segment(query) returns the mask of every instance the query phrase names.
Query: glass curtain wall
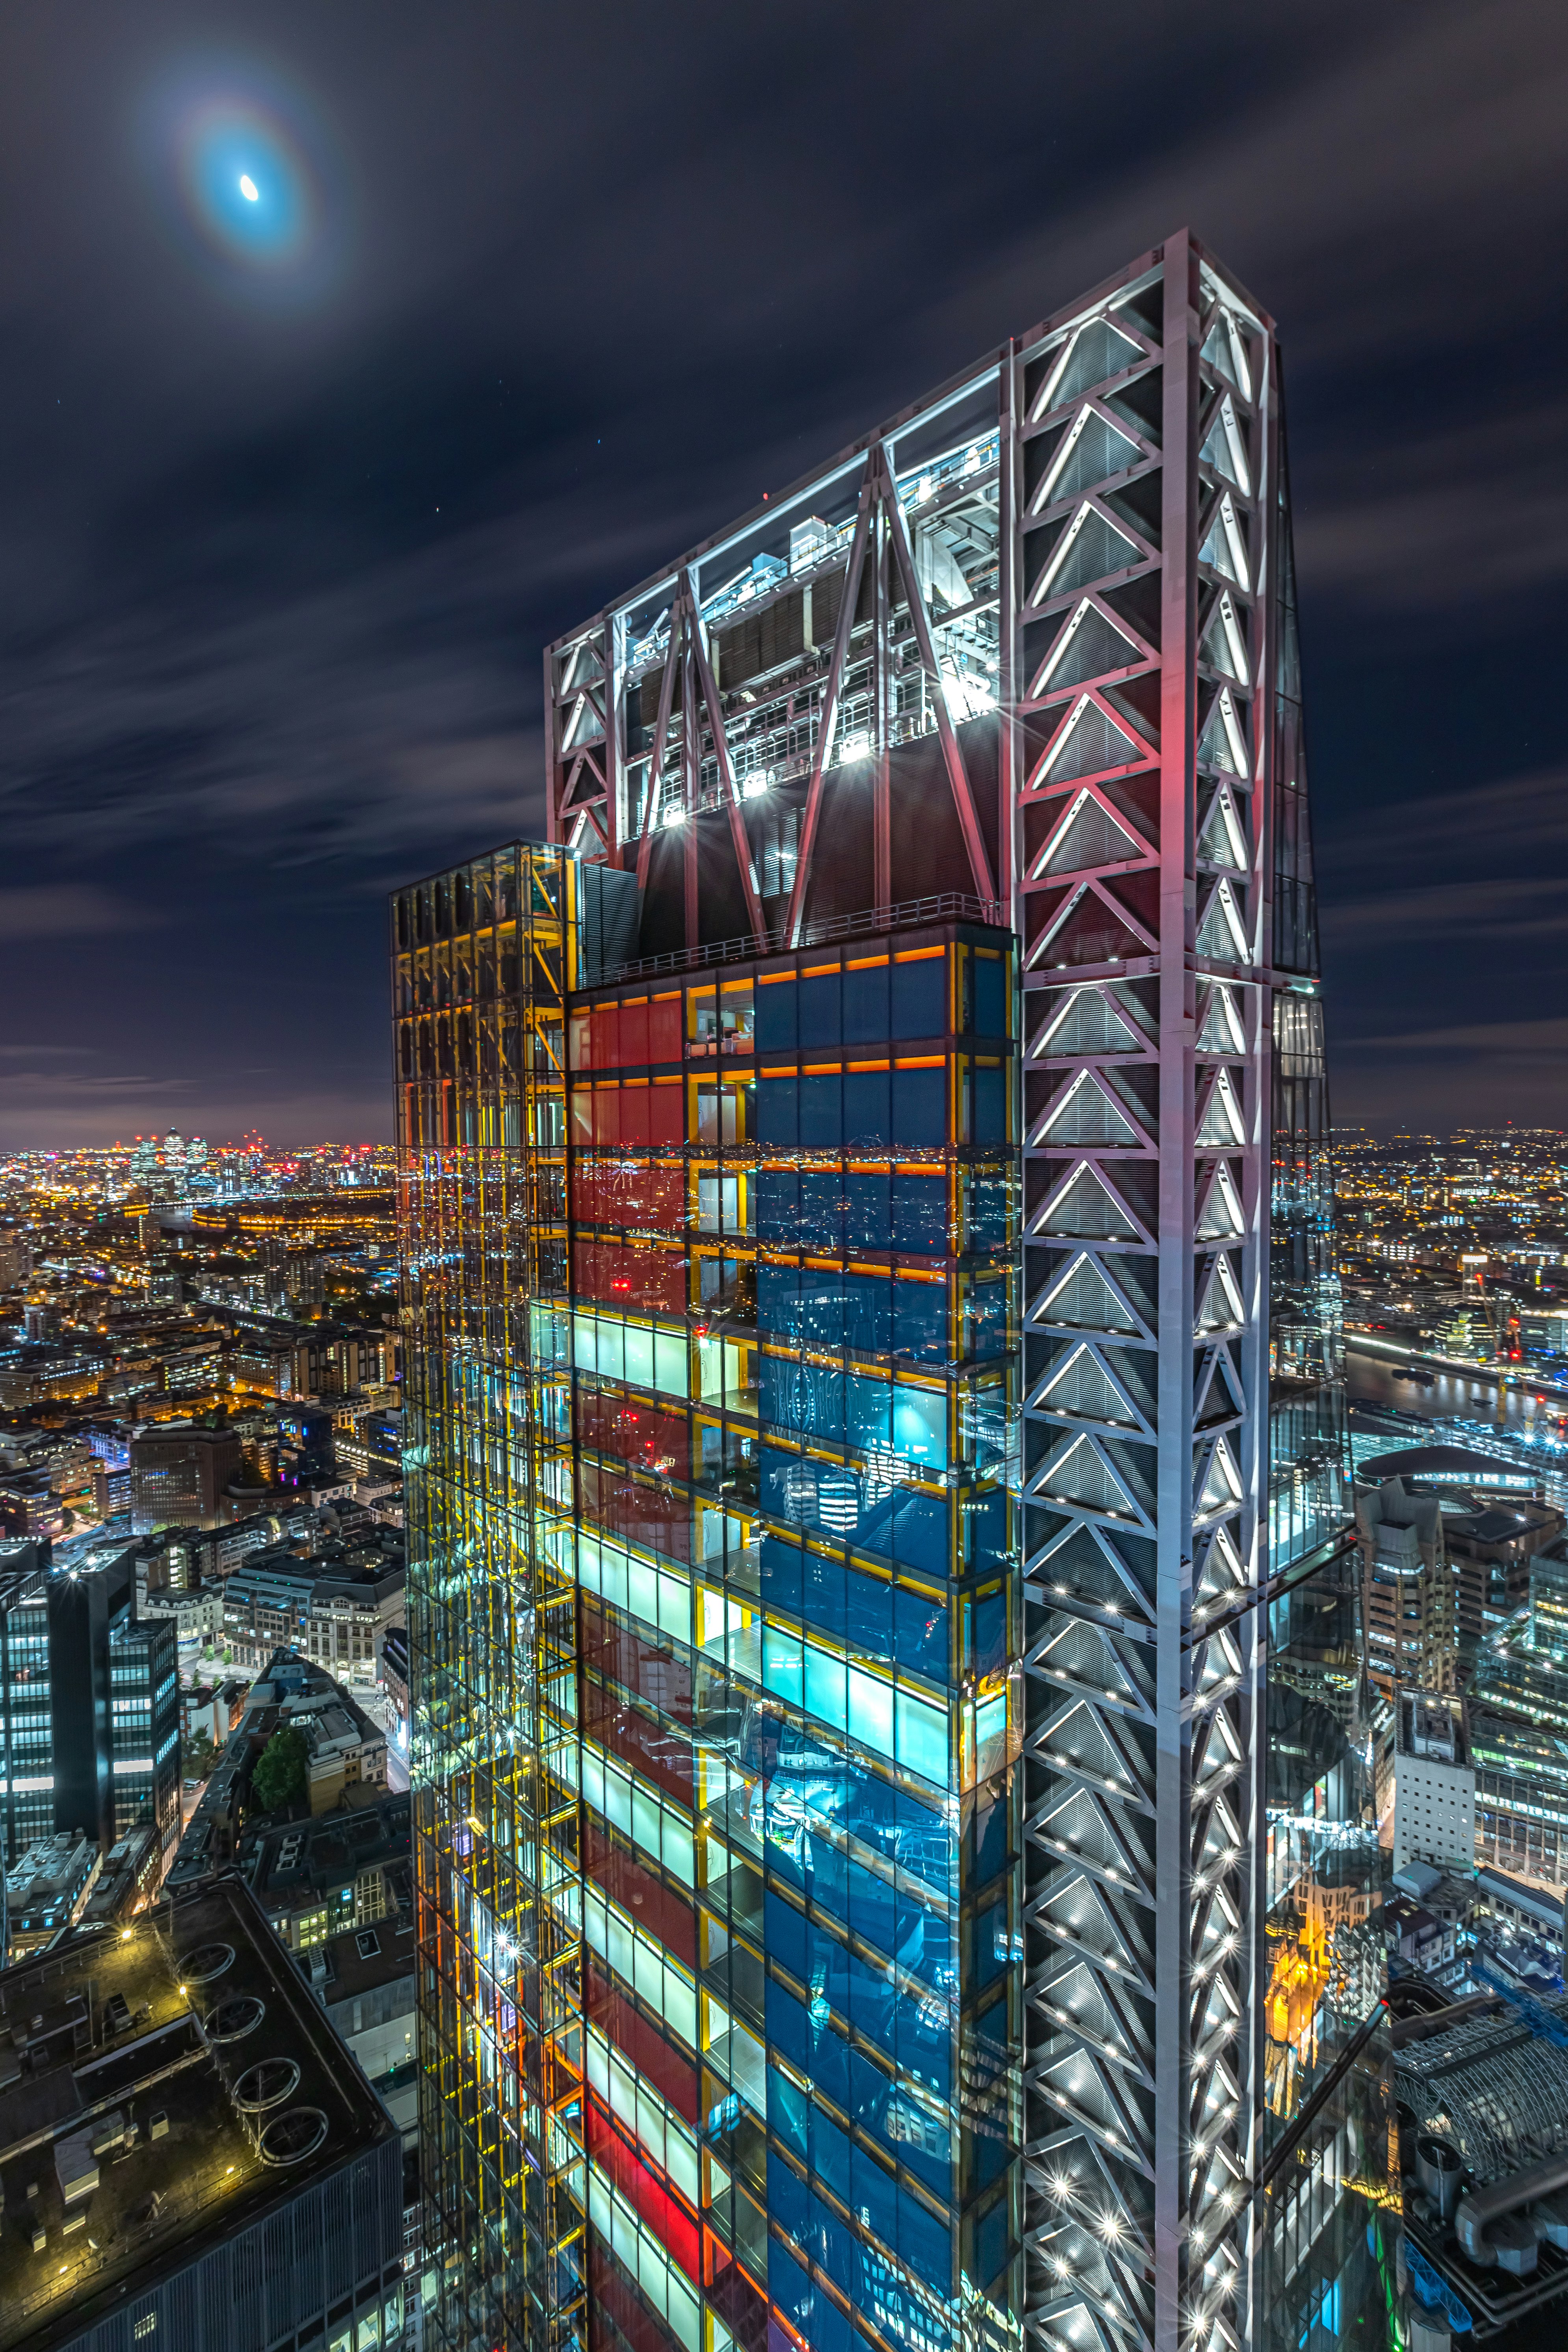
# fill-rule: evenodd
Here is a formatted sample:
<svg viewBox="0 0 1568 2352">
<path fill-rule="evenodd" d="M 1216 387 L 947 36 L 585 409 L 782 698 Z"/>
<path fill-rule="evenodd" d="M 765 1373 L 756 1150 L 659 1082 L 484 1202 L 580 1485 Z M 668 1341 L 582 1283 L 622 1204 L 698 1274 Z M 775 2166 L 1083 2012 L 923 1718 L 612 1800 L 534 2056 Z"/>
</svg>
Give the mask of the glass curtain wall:
<svg viewBox="0 0 1568 2352">
<path fill-rule="evenodd" d="M 525 2344 L 552 2352 L 586 2343 L 582 2144 L 581 1908 L 577 1871 L 575 1593 L 559 1566 L 571 1501 L 564 1178 L 564 1002 L 575 950 L 574 863 L 558 851 L 512 845 L 398 895 L 393 906 L 399 1195 L 405 1360 L 412 1741 L 426 2247 L 437 2286 L 428 2321 L 437 2345 Z"/>
<path fill-rule="evenodd" d="M 832 2352 L 874 2337 L 919 2348 L 1016 2340 L 1019 1980 L 1016 1580 L 1008 1486 L 1016 1309 L 1011 1266 L 1012 938 L 948 929 L 804 954 L 577 1003 L 571 1013 L 573 1273 L 578 1517 L 571 1561 L 582 1592 L 582 1784 L 591 2284 L 605 2340 L 647 2352 L 648 2304 L 686 2352 L 793 2339 Z"/>
</svg>

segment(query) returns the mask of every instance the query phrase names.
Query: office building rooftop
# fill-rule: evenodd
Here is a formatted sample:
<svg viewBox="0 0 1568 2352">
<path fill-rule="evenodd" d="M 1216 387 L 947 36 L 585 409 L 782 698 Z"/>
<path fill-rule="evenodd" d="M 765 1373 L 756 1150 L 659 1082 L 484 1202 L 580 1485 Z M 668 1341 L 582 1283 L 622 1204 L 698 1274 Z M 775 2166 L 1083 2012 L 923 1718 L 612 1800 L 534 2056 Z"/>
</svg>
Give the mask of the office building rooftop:
<svg viewBox="0 0 1568 2352">
<path fill-rule="evenodd" d="M 0 2231 L 0 2352 L 26 2344 L 34 2352 L 75 2342 L 131 2298 L 142 2299 L 320 2181 L 395 2141 L 390 2124 L 238 1879 L 230 1876 L 182 1901 L 0 1975 L 0 2179 L 6 2224 Z"/>
</svg>

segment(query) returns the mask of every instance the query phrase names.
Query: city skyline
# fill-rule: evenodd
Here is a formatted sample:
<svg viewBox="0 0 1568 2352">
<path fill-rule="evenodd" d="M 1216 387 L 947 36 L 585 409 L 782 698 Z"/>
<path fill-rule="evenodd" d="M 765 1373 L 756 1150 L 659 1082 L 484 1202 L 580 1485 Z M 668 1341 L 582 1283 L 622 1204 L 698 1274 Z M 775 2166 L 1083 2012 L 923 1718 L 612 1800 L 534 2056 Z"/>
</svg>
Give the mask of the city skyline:
<svg viewBox="0 0 1568 2352">
<path fill-rule="evenodd" d="M 379 967 L 383 892 L 399 875 L 542 826 L 537 649 L 658 558 L 784 485 L 904 392 L 969 363 L 1028 300 L 1058 299 L 1185 220 L 1270 296 L 1287 327 L 1304 636 L 1315 682 L 1313 751 L 1337 1119 L 1449 1128 L 1470 1117 L 1568 1116 L 1555 1007 L 1563 865 L 1551 693 L 1564 564 L 1558 471 L 1560 325 L 1534 303 L 1563 223 L 1562 41 L 1539 4 L 1407 11 L 1376 25 L 1336 4 L 1277 27 L 1222 11 L 1195 37 L 1135 5 L 1126 17 L 1138 72 L 1011 8 L 979 33 L 937 22 L 901 62 L 896 101 L 866 63 L 822 83 L 814 62 L 834 26 L 808 11 L 786 41 L 735 26 L 701 58 L 629 25 L 589 73 L 572 27 L 484 25 L 460 58 L 411 11 L 369 55 L 347 18 L 274 11 L 265 55 L 173 4 L 97 23 L 98 41 L 65 64 L 58 19 L 13 11 L 5 99 L 43 199 L 11 253 L 3 470 L 12 551 L 0 582 L 0 685 L 11 715 L 0 778 L 9 856 L 0 904 L 0 1149 L 108 1139 L 129 1126 L 387 1138 Z M 159 143 L 171 83 L 199 70 L 261 103 L 310 156 L 340 235 L 293 292 L 224 278 L 165 212 L 174 162 Z M 1012 78 L 1074 89 L 1043 145 L 1022 112 L 962 135 L 1002 54 Z M 774 158 L 806 156 L 813 238 L 773 262 Z M 617 130 L 589 193 L 563 157 L 603 143 L 598 107 Z M 1005 223 L 973 269 L 973 225 L 996 196 Z M 912 232 L 891 194 L 922 155 Z M 700 271 L 644 264 L 684 250 L 700 224 Z M 520 90 L 530 136 L 499 136 Z"/>
</svg>

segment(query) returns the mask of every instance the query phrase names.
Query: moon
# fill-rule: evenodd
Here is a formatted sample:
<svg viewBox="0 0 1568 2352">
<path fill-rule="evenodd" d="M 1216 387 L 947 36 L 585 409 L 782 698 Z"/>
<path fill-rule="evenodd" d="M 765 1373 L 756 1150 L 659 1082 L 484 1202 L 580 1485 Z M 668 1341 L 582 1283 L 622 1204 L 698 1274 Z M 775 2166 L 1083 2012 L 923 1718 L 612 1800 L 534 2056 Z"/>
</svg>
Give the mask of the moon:
<svg viewBox="0 0 1568 2352">
<path fill-rule="evenodd" d="M 255 203 L 258 201 L 259 191 L 252 178 L 247 173 L 242 173 L 237 183 L 241 193 L 248 202 Z"/>
</svg>

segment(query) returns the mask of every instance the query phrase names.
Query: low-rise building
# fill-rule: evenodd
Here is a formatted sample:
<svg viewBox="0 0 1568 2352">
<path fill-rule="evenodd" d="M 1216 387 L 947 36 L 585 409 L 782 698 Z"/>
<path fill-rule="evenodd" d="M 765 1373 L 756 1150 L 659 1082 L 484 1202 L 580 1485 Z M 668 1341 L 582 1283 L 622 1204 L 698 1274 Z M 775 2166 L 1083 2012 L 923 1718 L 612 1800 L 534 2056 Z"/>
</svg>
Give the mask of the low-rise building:
<svg viewBox="0 0 1568 2352">
<path fill-rule="evenodd" d="M 417 2148 L 418 2126 L 414 1918 L 411 1900 L 402 1900 L 371 1925 L 347 1928 L 310 1948 L 303 1963 L 310 1981 L 332 2024 L 401 2131 L 405 2150 Z M 412 1896 L 405 1841 L 405 1858 L 397 1873 L 399 1897 Z"/>
<path fill-rule="evenodd" d="M 143 1911 L 158 1895 L 164 1853 L 157 1822 L 149 1820 L 134 1826 L 108 1851 L 79 1917 L 78 1932 L 84 1934 L 100 1927 L 119 1926 Z"/>
<path fill-rule="evenodd" d="M 171 1892 L 198 1884 L 234 1861 L 243 1828 L 247 1834 L 271 1825 L 289 1827 L 347 1802 L 374 1804 L 386 1785 L 386 1736 L 330 1675 L 297 1657 L 279 1651 L 248 1691 L 244 1712 L 214 1766 L 167 1875 Z M 255 1768 L 275 1732 L 294 1728 L 304 1738 L 307 1751 L 305 1795 L 276 1817 L 251 1813 L 251 1782 Z"/>
<path fill-rule="evenodd" d="M 224 1587 L 223 1639 L 237 1665 L 258 1671 L 279 1648 L 287 1647 L 342 1679 L 370 1684 L 378 1679 L 385 1633 L 405 1622 L 405 1583 L 401 1540 L 388 1530 L 377 1530 L 372 1543 L 352 1546 L 330 1542 L 309 1559 L 280 1550 L 254 1554 L 232 1571 Z"/>
<path fill-rule="evenodd" d="M 246 1827 L 236 1861 L 283 1941 L 295 1952 L 307 1952 L 348 1932 L 375 1927 L 384 1921 L 413 1923 L 410 1846 L 411 1805 L 407 1791 L 390 1793 L 363 1786 L 327 1814 L 306 1818 L 268 1818 Z"/>
<path fill-rule="evenodd" d="M 190 1897 L 26 1960 L 0 1978 L 0 2009 L 10 2024 L 0 2070 L 0 2155 L 6 2204 L 0 2241 L 0 2352 L 159 2352 L 159 2347 L 383 2347 L 401 2342 L 405 2321 L 402 2138 L 271 1933 L 245 1884 L 232 1874 Z"/>
<path fill-rule="evenodd" d="M 79 1918 L 100 1869 L 100 1851 L 92 1838 L 63 1831 L 53 1837 L 34 1841 L 5 1877 L 5 1902 L 10 1960 L 43 1948 Z"/>
<path fill-rule="evenodd" d="M 1563 1895 L 1534 1886 L 1489 1867 L 1478 1872 L 1475 1883 L 1475 1908 L 1478 1920 L 1491 1923 L 1504 1937 L 1515 1941 L 1544 1944 L 1561 1961 L 1565 1948 L 1565 1904 Z"/>
</svg>

